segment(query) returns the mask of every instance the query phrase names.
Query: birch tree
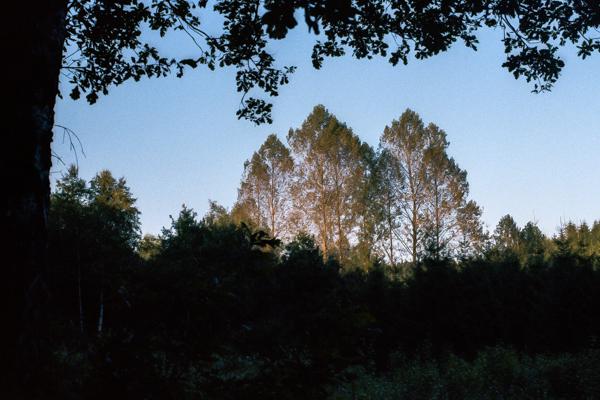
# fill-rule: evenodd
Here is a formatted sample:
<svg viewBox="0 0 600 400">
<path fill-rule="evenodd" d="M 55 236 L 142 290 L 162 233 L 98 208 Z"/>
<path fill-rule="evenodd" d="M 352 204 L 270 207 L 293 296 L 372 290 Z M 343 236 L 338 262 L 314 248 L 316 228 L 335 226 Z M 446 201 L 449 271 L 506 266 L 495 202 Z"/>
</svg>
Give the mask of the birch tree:
<svg viewBox="0 0 600 400">
<path fill-rule="evenodd" d="M 366 167 L 362 143 L 352 130 L 325 109 L 322 105 L 317 105 L 299 129 L 289 131 L 288 140 L 297 165 L 296 178 L 293 193 L 294 205 L 304 217 L 310 230 L 318 237 L 321 249 L 325 257 L 336 255 L 341 259 L 348 255 L 351 243 L 355 239 L 358 222 L 358 210 L 361 188 L 364 183 Z"/>
<path fill-rule="evenodd" d="M 387 180 L 387 190 L 381 188 L 380 193 L 383 197 L 383 202 L 387 196 L 389 205 L 384 212 L 382 221 L 385 228 L 382 232 L 388 243 L 384 252 L 389 256 L 394 254 L 394 241 L 398 242 L 400 250 L 415 264 L 425 253 L 436 258 L 444 256 L 454 256 L 458 250 L 460 240 L 465 238 L 467 234 L 472 238 L 481 229 L 480 216 L 481 212 L 477 204 L 468 200 L 469 188 L 466 172 L 447 154 L 448 142 L 444 131 L 432 123 L 426 127 L 418 114 L 411 110 L 406 110 L 398 120 L 394 120 L 391 125 L 386 127 L 380 141 L 382 156 L 388 159 L 379 168 L 384 170 L 378 173 Z"/>
<path fill-rule="evenodd" d="M 375 238 L 374 243 L 378 251 L 391 265 L 395 265 L 400 259 L 400 250 L 398 247 L 398 236 L 400 234 L 402 215 L 404 180 L 400 164 L 397 158 L 393 157 L 389 149 L 385 149 L 378 154 L 376 162 L 373 168 L 373 172 L 371 182 L 371 187 L 372 195 L 369 202 L 369 207 L 375 220 Z"/>
<path fill-rule="evenodd" d="M 401 208 L 402 231 L 397 238 L 404 252 L 408 254 L 413 263 L 417 262 L 423 249 L 424 230 L 423 226 L 425 218 L 427 176 L 426 172 L 427 168 L 425 160 L 429 142 L 428 132 L 425 130 L 423 122 L 416 112 L 408 109 L 401 116 L 399 120 L 393 120 L 390 126 L 386 126 L 380 141 L 380 147 L 388 152 L 398 165 L 399 173 L 405 178 L 405 184 L 402 188 L 401 195 L 402 199 Z"/>
<path fill-rule="evenodd" d="M 425 162 L 427 166 L 426 205 L 425 219 L 426 245 L 429 255 L 435 258 L 454 255 L 458 250 L 460 241 L 468 234 L 471 239 L 479 240 L 475 234 L 481 227 L 479 218 L 481 211 L 475 202 L 471 201 L 468 205 L 469 185 L 467 179 L 467 173 L 459 167 L 453 158 L 448 156 L 447 151 L 449 144 L 446 137 L 446 133 L 434 124 L 431 124 L 427 127 L 430 143 L 425 155 Z"/>
<path fill-rule="evenodd" d="M 273 237 L 289 239 L 291 232 L 288 222 L 289 213 L 291 209 L 291 188 L 294 165 L 289 149 L 278 139 L 276 135 L 272 134 L 266 140 L 258 151 L 254 153 L 251 159 L 245 163 L 244 174 L 238 194 L 238 203 L 236 208 L 243 210 L 242 214 L 247 215 L 256 226 L 268 230 Z"/>
</svg>

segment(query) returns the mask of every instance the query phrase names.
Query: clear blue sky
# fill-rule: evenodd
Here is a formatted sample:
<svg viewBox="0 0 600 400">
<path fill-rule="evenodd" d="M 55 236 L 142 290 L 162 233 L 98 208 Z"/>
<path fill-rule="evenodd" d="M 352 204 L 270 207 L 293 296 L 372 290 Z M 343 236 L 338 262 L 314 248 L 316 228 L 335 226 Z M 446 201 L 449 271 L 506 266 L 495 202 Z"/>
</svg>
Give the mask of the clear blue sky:
<svg viewBox="0 0 600 400">
<path fill-rule="evenodd" d="M 408 108 L 417 111 L 426 122 L 434 122 L 446 131 L 450 142 L 449 152 L 468 173 L 472 196 L 484 209 L 484 220 L 491 230 L 503 214 L 511 213 L 520 225 L 535 219 L 546 233 L 553 233 L 561 220 L 590 221 L 600 217 L 600 57 L 580 61 L 570 49 L 561 52 L 568 64 L 552 93 L 530 94 L 531 86 L 523 81 L 517 81 L 502 67 L 503 53 L 498 31 L 480 32 L 481 47 L 476 53 L 458 44 L 448 52 L 425 61 L 411 60 L 408 66 L 393 67 L 384 59 L 358 61 L 350 57 L 327 60 L 323 69 L 317 72 L 310 64 L 311 38 L 301 29 L 272 47 L 280 65 L 298 65 L 298 70 L 274 101 L 274 124 L 257 127 L 246 121 L 238 121 L 235 116 L 240 97 L 235 90 L 234 71 L 196 70 L 181 79 L 173 77 L 123 84 L 93 106 L 66 98 L 57 102 L 56 123 L 72 128 L 82 140 L 86 156 L 79 155 L 80 174 L 87 179 L 101 169 L 109 169 L 116 175 L 125 177 L 137 198 L 144 232 L 158 233 L 161 227 L 169 224 L 169 214 L 176 215 L 183 202 L 203 214 L 210 198 L 230 208 L 235 200 L 244 162 L 273 131 L 284 140 L 289 127 L 298 127 L 314 106 L 320 103 L 348 124 L 365 141 L 375 146 L 384 127 Z M 53 149 L 67 164 L 76 160 L 58 130 Z M 187 52 L 188 45 L 169 41 L 169 51 Z M 66 168 L 54 160 L 53 181 Z"/>
</svg>

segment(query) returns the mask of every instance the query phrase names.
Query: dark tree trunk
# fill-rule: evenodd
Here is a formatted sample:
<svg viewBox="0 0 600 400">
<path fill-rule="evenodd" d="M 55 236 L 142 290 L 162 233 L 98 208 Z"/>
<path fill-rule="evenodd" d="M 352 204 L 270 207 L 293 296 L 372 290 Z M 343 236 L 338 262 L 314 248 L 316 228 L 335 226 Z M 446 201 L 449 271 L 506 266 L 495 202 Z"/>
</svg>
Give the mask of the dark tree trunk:
<svg viewBox="0 0 600 400">
<path fill-rule="evenodd" d="M 46 248 L 47 242 L 46 227 L 49 205 L 52 128 L 54 124 L 54 107 L 58 89 L 58 84 L 65 34 L 66 0 L 45 0 L 31 2 L 13 1 L 12 10 L 5 10 L 2 29 L 2 41 L 4 49 L 3 122 L 3 147 L 1 176 L 5 194 L 1 196 L 1 212 L 2 230 L 8 234 L 3 241 L 3 261 L 2 292 L 8 298 L 3 303 L 3 333 L 8 336 L 2 341 L 0 357 L 16 376 L 4 376 L 14 382 L 28 379 L 27 372 L 40 354 L 40 336 L 45 334 L 46 272 Z"/>
</svg>

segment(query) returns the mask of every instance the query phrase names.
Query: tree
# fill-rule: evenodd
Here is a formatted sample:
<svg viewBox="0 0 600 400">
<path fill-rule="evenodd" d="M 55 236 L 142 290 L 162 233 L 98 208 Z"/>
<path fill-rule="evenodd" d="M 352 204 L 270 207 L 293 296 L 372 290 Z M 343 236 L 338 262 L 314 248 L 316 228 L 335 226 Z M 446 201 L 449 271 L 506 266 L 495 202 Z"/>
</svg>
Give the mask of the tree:
<svg viewBox="0 0 600 400">
<path fill-rule="evenodd" d="M 495 250 L 501 254 L 518 254 L 520 250 L 520 230 L 512 217 L 508 214 L 500 219 L 495 229 L 493 236 L 493 245 Z"/>
<path fill-rule="evenodd" d="M 600 221 L 595 221 L 590 229 L 588 224 L 585 222 L 580 223 L 579 226 L 570 221 L 560 227 L 560 238 L 568 248 L 569 252 L 584 257 L 588 257 L 600 254 Z"/>
<path fill-rule="evenodd" d="M 590 233 L 591 239 L 591 245 L 593 253 L 598 257 L 600 257 L 600 220 L 597 220 L 593 222 L 592 227 Z"/>
<path fill-rule="evenodd" d="M 423 226 L 425 217 L 427 176 L 425 159 L 429 144 L 428 132 L 424 127 L 423 123 L 417 113 L 407 109 L 401 116 L 399 120 L 394 120 L 390 126 L 386 126 L 380 140 L 380 147 L 387 150 L 397 163 L 401 174 L 405 180 L 405 184 L 402 188 L 402 234 L 398 236 L 401 244 L 405 251 L 410 255 L 412 262 L 416 263 L 423 248 L 424 231 Z"/>
<path fill-rule="evenodd" d="M 346 262 L 349 266 L 366 271 L 379 262 L 382 257 L 380 252 L 377 248 L 378 239 L 377 234 L 380 210 L 376 206 L 379 196 L 377 185 L 378 180 L 376 168 L 378 159 L 377 154 L 371 146 L 363 142 L 361 148 L 362 158 L 362 162 L 364 166 L 363 176 L 360 187 L 356 188 L 356 208 L 357 226 L 355 242 L 352 246 L 350 258 Z"/>
<path fill-rule="evenodd" d="M 347 257 L 357 224 L 360 193 L 365 182 L 366 166 L 363 145 L 358 137 L 343 123 L 325 109 L 322 105 L 317 105 L 299 129 L 289 131 L 288 138 L 297 167 L 296 180 L 293 192 L 294 204 L 308 220 L 308 224 L 317 235 L 325 258 L 335 254 L 341 258 Z"/>
<path fill-rule="evenodd" d="M 49 0 L 35 3 L 10 2 L 6 14 L 12 16 L 2 28 L 2 41 L 14 61 L 5 66 L 5 97 L 11 99 L 6 106 L 5 147 L 11 149 L 3 159 L 1 180 L 12 190 L 3 198 L 1 209 L 2 226 L 14 234 L 4 243 L 10 263 L 7 267 L 5 304 L 12 320 L 19 320 L 35 292 L 40 292 L 45 275 L 47 219 L 50 193 L 49 175 L 54 121 L 54 108 L 61 71 L 67 76 L 73 99 L 83 95 L 91 104 L 117 84 L 146 77 L 165 76 L 173 72 L 181 76 L 186 69 L 200 66 L 236 68 L 237 90 L 243 94 L 242 108 L 236 114 L 259 123 L 270 121 L 271 105 L 261 99 L 245 96 L 257 87 L 270 96 L 277 96 L 279 85 L 287 83 L 294 67 L 276 68 L 274 56 L 266 50 L 270 41 L 283 39 L 297 24 L 297 11 L 302 10 L 308 31 L 323 35 L 324 41 L 317 39 L 312 56 L 313 65 L 319 69 L 325 57 L 338 57 L 350 50 L 355 58 L 388 57 L 392 64 L 407 63 L 411 54 L 420 59 L 430 57 L 446 50 L 458 40 L 474 50 L 477 45 L 476 31 L 483 26 L 502 28 L 504 48 L 507 58 L 503 65 L 515 76 L 535 81 L 534 90 L 548 90 L 557 79 L 564 65 L 557 53 L 559 48 L 569 43 L 578 47 L 578 56 L 585 58 L 600 49 L 600 39 L 587 34 L 600 25 L 595 1 L 540 0 L 518 1 L 493 0 L 470 2 L 459 0 L 436 3 L 413 1 L 388 2 L 283 0 L 221 0 L 214 3 L 213 9 L 223 20 L 222 31 L 214 35 L 204 32 L 199 12 L 207 7 L 208 1 L 128 0 Z M 145 26 L 163 36 L 172 31 L 184 32 L 198 48 L 198 53 L 191 57 L 172 59 L 162 56 L 158 49 L 144 40 Z M 21 329 L 13 323 L 7 331 L 8 359 L 17 356 L 11 349 Z"/>
<path fill-rule="evenodd" d="M 264 228 L 274 237 L 289 239 L 291 232 L 287 220 L 291 207 L 291 196 L 290 192 L 294 167 L 294 163 L 289 151 L 276 135 L 272 134 L 268 136 L 266 140 L 260 148 L 244 166 L 244 176 L 239 190 L 237 207 L 255 223 L 257 227 Z"/>
<path fill-rule="evenodd" d="M 108 296 L 114 297 L 119 291 L 122 285 L 119 278 L 124 273 L 124 269 L 127 264 L 125 260 L 131 256 L 137 247 L 140 236 L 140 230 L 139 211 L 135 205 L 136 200 L 133 196 L 124 178 L 115 179 L 109 170 L 102 170 L 91 179 L 90 184 L 88 205 L 90 212 L 91 223 L 95 225 L 94 234 L 89 235 L 94 238 L 93 273 L 99 293 L 98 308 L 97 332 L 100 336 L 104 330 L 106 311 L 106 300 Z"/>
<path fill-rule="evenodd" d="M 483 255 L 489 248 L 489 236 L 488 232 L 484 230 L 483 224 L 481 220 L 482 211 L 475 201 L 470 200 L 458 210 L 457 221 L 459 232 L 457 255 L 461 258 L 466 258 Z"/>
<path fill-rule="evenodd" d="M 88 185 L 79 175 L 76 166 L 70 166 L 67 171 L 57 183 L 57 188 L 51 199 L 51 209 L 49 237 L 51 245 L 50 260 L 52 267 L 51 282 L 64 290 L 52 296 L 59 305 L 74 304 L 77 299 L 77 307 L 62 307 L 67 310 L 78 310 L 77 318 L 69 313 L 65 316 L 77 322 L 81 336 L 88 335 L 94 332 L 100 334 L 104 331 L 106 313 L 114 304 L 116 299 L 122 299 L 127 269 L 134 261 L 139 238 L 139 212 L 135 206 L 135 200 L 124 178 L 115 179 L 110 171 L 104 170 L 95 175 Z"/>
<path fill-rule="evenodd" d="M 106 170 L 102 170 L 94 176 L 90 183 L 90 198 L 89 205 L 94 211 L 94 215 L 105 223 L 102 225 L 109 230 L 106 234 L 114 239 L 114 241 L 131 249 L 135 248 L 140 238 L 140 223 L 139 218 L 140 212 L 135 206 L 136 199 L 133 196 L 124 178 L 115 179 L 110 171 Z"/>
<path fill-rule="evenodd" d="M 372 195 L 369 200 L 370 207 L 373 211 L 376 226 L 375 231 L 375 242 L 378 249 L 385 257 L 391 265 L 395 265 L 399 260 L 399 254 L 401 250 L 398 247 L 398 242 L 397 237 L 400 233 L 403 202 L 402 194 L 404 190 L 404 177 L 402 172 L 402 168 L 397 158 L 393 157 L 391 153 L 387 148 L 379 152 L 372 174 L 371 185 L 371 189 Z"/>
<path fill-rule="evenodd" d="M 432 123 L 425 127 L 418 114 L 411 110 L 406 110 L 398 120 L 394 120 L 390 126 L 386 126 L 380 140 L 380 146 L 383 150 L 383 156 L 389 159 L 381 166 L 390 170 L 386 172 L 388 189 L 383 189 L 384 198 L 388 197 L 387 228 L 388 248 L 393 249 L 393 240 L 397 240 L 405 254 L 408 254 L 414 265 L 423 254 L 438 259 L 443 256 L 450 256 L 458 249 L 460 240 L 466 236 L 477 236 L 482 229 L 480 219 L 481 209 L 472 201 L 468 202 L 468 188 L 467 175 L 447 153 L 448 143 L 445 132 Z"/>
<path fill-rule="evenodd" d="M 84 277 L 86 257 L 82 250 L 88 247 L 88 234 L 86 223 L 89 219 L 87 206 L 90 193 L 86 181 L 79 176 L 79 172 L 77 166 L 71 165 L 56 184 L 56 191 L 52 194 L 50 206 L 51 216 L 49 220 L 49 241 L 51 246 L 50 259 L 60 258 L 60 262 L 55 263 L 57 267 L 52 271 L 51 280 L 62 280 L 62 287 L 75 287 L 78 315 L 77 319 L 81 336 L 85 333 L 85 316 L 83 302 L 83 288 L 82 281 Z M 71 304 L 71 297 L 65 301 Z M 68 309 L 74 308 L 64 307 Z"/>
<path fill-rule="evenodd" d="M 534 222 L 528 222 L 521 230 L 519 233 L 519 240 L 521 253 L 520 255 L 522 264 L 526 265 L 534 263 L 540 263 L 543 261 L 546 248 L 546 242 L 547 240 L 545 236 L 539 228 Z"/>
<path fill-rule="evenodd" d="M 426 166 L 426 198 L 425 225 L 426 247 L 430 256 L 438 259 L 442 256 L 449 256 L 454 249 L 452 247 L 460 234 L 461 227 L 472 231 L 478 228 L 471 229 L 465 226 L 468 220 L 477 224 L 477 216 L 481 214 L 475 203 L 467 208 L 466 203 L 469 190 L 466 171 L 461 170 L 454 160 L 446 154 L 446 150 L 449 144 L 443 131 L 432 123 L 426 128 L 429 133 L 430 144 L 425 152 L 424 162 Z M 464 215 L 469 212 L 473 212 L 472 216 Z M 461 218 L 462 225 L 458 222 Z"/>
</svg>

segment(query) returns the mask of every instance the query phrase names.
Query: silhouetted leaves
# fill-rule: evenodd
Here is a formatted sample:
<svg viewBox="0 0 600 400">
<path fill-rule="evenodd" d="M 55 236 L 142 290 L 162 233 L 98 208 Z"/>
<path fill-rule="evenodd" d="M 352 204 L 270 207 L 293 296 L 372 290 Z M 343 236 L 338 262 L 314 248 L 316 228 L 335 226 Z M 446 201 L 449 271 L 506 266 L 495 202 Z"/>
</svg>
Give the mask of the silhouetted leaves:
<svg viewBox="0 0 600 400">
<path fill-rule="evenodd" d="M 242 102 L 236 116 L 260 123 L 270 123 L 272 105 L 263 99 L 248 95 L 256 89 L 270 96 L 277 96 L 280 85 L 287 84 L 294 66 L 278 67 L 268 47 L 269 40 L 282 40 L 298 25 L 297 16 L 303 12 L 305 26 L 317 36 L 312 53 L 312 64 L 318 70 L 326 57 L 339 57 L 348 53 L 359 59 L 377 56 L 388 57 L 392 64 L 407 63 L 411 57 L 425 59 L 445 51 L 458 41 L 476 51 L 478 43 L 476 32 L 483 27 L 502 29 L 506 61 L 501 65 L 517 78 L 524 77 L 528 83 L 534 81 L 533 92 L 549 90 L 557 80 L 565 64 L 557 51 L 569 43 L 578 48 L 578 56 L 585 59 L 600 49 L 600 39 L 592 34 L 599 25 L 598 10 L 593 1 L 573 2 L 561 0 L 506 1 L 502 0 L 425 2 L 412 0 L 394 1 L 376 1 L 220 0 L 211 4 L 214 17 L 222 20 L 221 29 L 214 34 L 204 30 L 204 18 L 210 18 L 206 1 L 194 2 L 188 0 L 143 2 L 139 0 L 111 1 L 74 0 L 70 2 L 66 22 L 65 56 L 62 68 L 71 85 L 71 97 L 77 99 L 84 93 L 88 102 L 94 103 L 100 94 L 107 94 L 110 87 L 145 77 L 162 77 L 174 71 L 179 78 L 188 70 L 205 64 L 211 71 L 217 67 L 232 67 L 236 69 L 237 90 L 242 93 Z M 145 38 L 147 28 L 163 37 L 172 31 L 181 31 L 197 49 L 195 56 L 178 59 L 161 56 L 161 50 Z"/>
</svg>

